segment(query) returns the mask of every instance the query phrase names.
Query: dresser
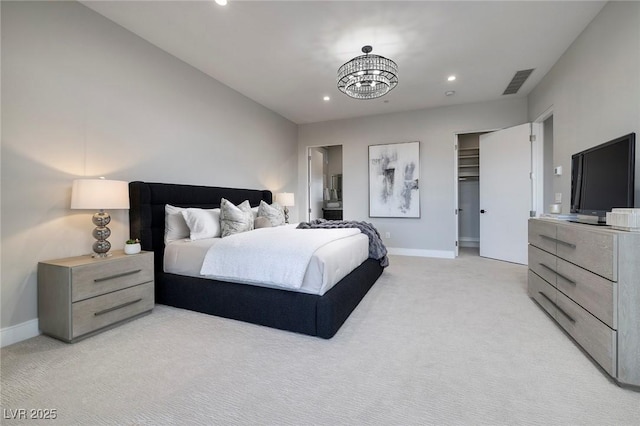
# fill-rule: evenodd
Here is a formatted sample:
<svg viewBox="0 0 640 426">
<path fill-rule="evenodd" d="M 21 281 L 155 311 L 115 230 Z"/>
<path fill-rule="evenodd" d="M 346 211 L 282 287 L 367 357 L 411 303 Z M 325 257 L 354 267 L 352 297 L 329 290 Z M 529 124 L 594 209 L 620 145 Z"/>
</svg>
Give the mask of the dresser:
<svg viewBox="0 0 640 426">
<path fill-rule="evenodd" d="M 599 365 L 620 384 L 640 386 L 640 233 L 619 231 L 606 227 L 574 223 L 548 219 L 530 219 L 528 231 L 529 245 L 528 293 L 592 358 Z"/>
<path fill-rule="evenodd" d="M 93 258 L 89 255 L 41 262 L 38 265 L 38 305 L 39 327 L 43 333 L 67 342 L 74 342 L 150 312 L 154 306 L 154 278 L 153 253 L 148 251 L 128 256 L 122 250 L 112 252 L 112 256 L 105 258 Z"/>
</svg>

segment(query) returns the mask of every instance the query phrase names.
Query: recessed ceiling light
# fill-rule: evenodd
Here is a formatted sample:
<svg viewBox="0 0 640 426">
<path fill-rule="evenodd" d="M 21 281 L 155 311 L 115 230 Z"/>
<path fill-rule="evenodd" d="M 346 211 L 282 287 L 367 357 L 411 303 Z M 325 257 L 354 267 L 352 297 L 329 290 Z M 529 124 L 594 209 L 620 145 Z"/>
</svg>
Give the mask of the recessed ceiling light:
<svg viewBox="0 0 640 426">
<path fill-rule="evenodd" d="M 227 5 L 227 0 L 215 0 L 215 2 L 219 5 L 223 6 Z"/>
<path fill-rule="evenodd" d="M 452 75 L 447 78 L 448 81 L 452 81 L 456 80 L 456 76 L 454 75 Z"/>
<path fill-rule="evenodd" d="M 446 91 L 445 94 L 447 96 L 453 96 L 455 93 L 455 91 Z"/>
<path fill-rule="evenodd" d="M 325 101 L 329 101 L 330 99 L 330 97 L 328 96 L 324 96 L 323 99 Z"/>
</svg>

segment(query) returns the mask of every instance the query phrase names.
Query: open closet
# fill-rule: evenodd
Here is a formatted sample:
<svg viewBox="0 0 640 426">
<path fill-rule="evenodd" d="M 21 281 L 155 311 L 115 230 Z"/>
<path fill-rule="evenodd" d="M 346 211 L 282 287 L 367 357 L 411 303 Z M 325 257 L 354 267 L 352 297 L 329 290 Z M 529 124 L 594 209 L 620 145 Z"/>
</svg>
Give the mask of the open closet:
<svg viewBox="0 0 640 426">
<path fill-rule="evenodd" d="M 458 134 L 458 220 L 459 234 L 458 239 L 460 247 L 471 247 L 478 248 L 480 239 L 480 223 L 479 184 L 480 162 L 479 137 L 482 133 Z"/>
</svg>

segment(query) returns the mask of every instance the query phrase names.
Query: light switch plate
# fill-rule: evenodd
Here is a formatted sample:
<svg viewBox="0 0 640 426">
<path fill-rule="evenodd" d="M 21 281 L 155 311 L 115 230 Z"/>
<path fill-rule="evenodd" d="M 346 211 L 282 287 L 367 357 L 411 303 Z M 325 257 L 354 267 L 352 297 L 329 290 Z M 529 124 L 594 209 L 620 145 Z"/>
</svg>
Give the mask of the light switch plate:
<svg viewBox="0 0 640 426">
<path fill-rule="evenodd" d="M 554 168 L 554 175 L 559 176 L 563 175 L 562 174 L 562 166 L 558 166 Z"/>
<path fill-rule="evenodd" d="M 562 193 L 555 193 L 555 201 L 553 202 L 557 203 L 561 203 L 562 201 Z"/>
</svg>

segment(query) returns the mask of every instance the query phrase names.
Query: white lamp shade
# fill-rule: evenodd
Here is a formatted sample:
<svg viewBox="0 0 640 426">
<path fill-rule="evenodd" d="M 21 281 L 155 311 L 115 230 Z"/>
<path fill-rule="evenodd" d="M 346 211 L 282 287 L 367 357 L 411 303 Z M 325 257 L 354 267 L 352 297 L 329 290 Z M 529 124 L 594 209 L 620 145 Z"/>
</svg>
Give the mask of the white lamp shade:
<svg viewBox="0 0 640 426">
<path fill-rule="evenodd" d="M 102 209 L 106 210 L 123 209 L 130 209 L 129 198 L 128 182 L 102 179 L 78 179 L 73 181 L 71 203 L 71 209 L 83 209 L 98 210 Z"/>
<path fill-rule="evenodd" d="M 281 193 L 277 193 L 276 196 L 276 202 L 281 205 L 284 206 L 290 207 L 291 206 L 295 206 L 295 204 L 294 193 L 290 193 L 285 192 Z"/>
</svg>

